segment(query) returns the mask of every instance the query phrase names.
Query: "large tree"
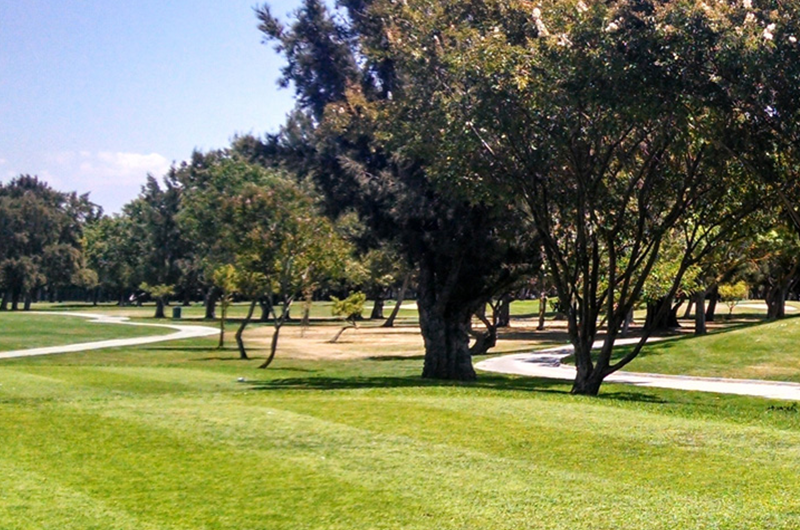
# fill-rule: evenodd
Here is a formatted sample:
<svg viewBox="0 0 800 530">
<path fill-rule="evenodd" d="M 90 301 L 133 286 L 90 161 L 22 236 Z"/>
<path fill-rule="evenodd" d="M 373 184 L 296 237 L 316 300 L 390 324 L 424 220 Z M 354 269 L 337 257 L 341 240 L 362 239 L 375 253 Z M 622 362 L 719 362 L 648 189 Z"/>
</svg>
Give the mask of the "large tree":
<svg viewBox="0 0 800 530">
<path fill-rule="evenodd" d="M 566 311 L 578 371 L 572 392 L 596 395 L 605 377 L 628 364 L 638 354 L 646 335 L 631 353 L 612 364 L 613 344 L 656 264 L 665 239 L 680 229 L 686 240 L 663 298 L 670 301 L 680 286 L 685 271 L 719 241 L 723 223 L 728 230 L 734 223 L 702 218 L 710 211 L 707 205 L 739 191 L 730 184 L 743 174 L 728 164 L 726 134 L 735 119 L 730 98 L 718 84 L 724 35 L 718 31 L 718 13 L 704 3 L 625 0 L 608 2 L 556 1 L 539 4 L 485 0 L 471 2 L 380 2 L 388 50 L 374 49 L 373 56 L 391 59 L 404 88 L 403 96 L 386 106 L 396 136 L 406 147 L 435 159 L 431 173 L 474 196 L 512 203 L 525 210 L 530 227 L 540 238 L 561 306 Z M 602 322 L 606 327 L 602 347 L 596 355 L 591 351 Z"/>
<path fill-rule="evenodd" d="M 387 49 L 384 19 L 370 9 L 370 2 L 345 1 L 339 17 L 334 18 L 320 0 L 306 0 L 288 27 L 276 19 L 265 5 L 257 11 L 263 31 L 287 57 L 282 82 L 295 87 L 299 110 L 287 126 L 284 143 L 289 154 L 298 152 L 298 143 L 307 157 L 295 170 L 311 176 L 325 195 L 328 212 L 334 215 L 355 208 L 376 241 L 390 241 L 400 249 L 407 261 L 419 270 L 417 300 L 425 349 L 424 377 L 467 380 L 475 378 L 469 348 L 471 316 L 494 295 L 506 288 L 538 253 L 531 253 L 516 211 L 504 203 L 476 200 L 460 190 L 438 185 L 429 175 L 429 154 L 404 152 L 403 145 L 393 142 L 380 107 L 403 96 L 403 79 L 397 76 L 391 60 L 362 53 L 368 48 Z"/>
<path fill-rule="evenodd" d="M 82 251 L 82 231 L 85 224 L 94 221 L 100 214 L 100 209 L 89 201 L 88 196 L 56 191 L 35 176 L 21 175 L 0 186 L 0 280 L 3 290 L 2 309 L 10 300 L 12 309 L 17 309 L 20 301 L 24 299 L 25 308 L 29 310 L 34 290 L 45 287 L 52 289 L 72 284 L 78 281 L 84 266 Z"/>
</svg>

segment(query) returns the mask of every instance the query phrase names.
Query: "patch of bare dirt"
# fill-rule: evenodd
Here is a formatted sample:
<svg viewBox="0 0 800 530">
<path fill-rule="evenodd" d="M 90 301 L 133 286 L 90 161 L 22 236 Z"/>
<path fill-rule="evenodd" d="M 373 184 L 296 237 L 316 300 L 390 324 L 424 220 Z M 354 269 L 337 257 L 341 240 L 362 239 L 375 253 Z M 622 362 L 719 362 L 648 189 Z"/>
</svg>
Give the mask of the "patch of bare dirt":
<svg viewBox="0 0 800 530">
<path fill-rule="evenodd" d="M 311 326 L 304 329 L 299 326 L 288 326 L 281 329 L 278 346 L 278 355 L 285 358 L 340 360 L 360 359 L 383 356 L 416 356 L 424 354 L 423 341 L 418 327 L 398 327 L 394 328 L 362 327 L 346 330 L 335 344 L 329 342 L 339 330 L 339 326 Z M 245 343 L 249 349 L 263 351 L 269 350 L 273 329 L 270 325 L 253 329 L 245 335 Z"/>
</svg>

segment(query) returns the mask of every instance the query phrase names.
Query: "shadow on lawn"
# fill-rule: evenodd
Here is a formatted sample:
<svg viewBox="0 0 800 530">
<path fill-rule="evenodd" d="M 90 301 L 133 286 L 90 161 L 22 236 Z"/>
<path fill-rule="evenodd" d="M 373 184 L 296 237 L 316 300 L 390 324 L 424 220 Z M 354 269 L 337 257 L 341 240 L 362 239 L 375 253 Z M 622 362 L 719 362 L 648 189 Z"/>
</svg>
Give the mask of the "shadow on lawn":
<svg viewBox="0 0 800 530">
<path fill-rule="evenodd" d="M 570 395 L 571 382 L 537 378 L 481 375 L 477 381 L 465 382 L 443 381 L 424 379 L 419 376 L 383 376 L 321 377 L 287 378 L 259 381 L 249 380 L 245 382 L 251 389 L 258 391 L 309 390 L 307 391 L 394 388 L 429 388 L 454 387 L 525 393 Z M 597 398 L 607 402 L 634 402 L 658 404 L 668 404 L 668 400 L 651 393 L 631 391 L 602 391 Z"/>
<path fill-rule="evenodd" d="M 453 387 L 518 391 L 545 391 L 561 393 L 568 393 L 568 386 L 564 382 L 544 379 L 528 378 L 514 378 L 499 376 L 481 375 L 478 380 L 470 382 L 463 382 L 425 379 L 419 376 L 369 376 L 286 378 L 258 381 L 249 380 L 246 384 L 250 385 L 254 390 L 285 390 L 289 389 L 304 390 L 331 390 L 381 388 L 420 388 Z"/>
</svg>

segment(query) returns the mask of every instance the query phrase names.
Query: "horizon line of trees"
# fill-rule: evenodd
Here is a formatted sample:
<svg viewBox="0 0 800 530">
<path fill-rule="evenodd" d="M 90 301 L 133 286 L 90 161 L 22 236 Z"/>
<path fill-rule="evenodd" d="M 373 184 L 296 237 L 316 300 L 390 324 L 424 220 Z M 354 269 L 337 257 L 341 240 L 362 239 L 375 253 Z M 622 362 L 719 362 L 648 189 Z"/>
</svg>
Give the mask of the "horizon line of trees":
<svg viewBox="0 0 800 530">
<path fill-rule="evenodd" d="M 260 31 L 286 59 L 280 82 L 295 91 L 297 106 L 278 135 L 236 138 L 229 149 L 196 154 L 158 181 L 153 176 L 120 216 L 87 219 L 81 242 L 87 266 L 103 289 L 122 293 L 146 282 L 155 298 L 204 296 L 208 318 L 233 290 L 252 300 L 248 322 L 257 304 L 274 318 L 274 342 L 294 300 L 309 300 L 317 293 L 361 289 L 380 301 L 388 290 L 413 280 L 425 347 L 424 378 L 473 380 L 472 355 L 491 346 L 509 296 L 535 279 L 540 294 L 552 291 L 567 323 L 577 367 L 573 393 L 596 395 L 605 377 L 632 362 L 654 330 L 675 324 L 680 301 L 692 300 L 698 334 L 728 286 L 745 279 L 767 299 L 770 318 L 781 318 L 785 299 L 797 283 L 800 184 L 797 178 L 800 112 L 800 6 L 775 0 L 754 3 L 635 0 L 589 1 L 461 0 L 341 0 L 333 10 L 320 0 L 304 0 L 288 22 L 277 19 L 266 5 L 255 9 Z M 37 276 L 46 260 L 3 271 L 4 290 L 17 299 L 48 283 Z M 613 355 L 615 339 L 628 330 L 633 309 L 645 305 L 648 314 L 640 342 L 620 360 Z M 598 353 L 591 348 L 602 329 L 604 340 Z M 19 264 L 21 254 L 10 252 L 4 262 Z M 14 280 L 17 270 L 26 271 L 27 283 Z M 475 317 L 485 325 L 482 334 L 472 328 Z M 63 243 L 47 241 L 37 252 Z"/>
</svg>

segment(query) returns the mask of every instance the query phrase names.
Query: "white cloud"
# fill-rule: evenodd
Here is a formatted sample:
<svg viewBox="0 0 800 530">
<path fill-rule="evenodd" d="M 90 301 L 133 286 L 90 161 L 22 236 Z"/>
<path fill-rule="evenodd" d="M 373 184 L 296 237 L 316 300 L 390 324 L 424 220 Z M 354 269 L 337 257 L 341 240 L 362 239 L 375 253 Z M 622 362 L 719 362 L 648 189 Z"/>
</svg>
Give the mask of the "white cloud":
<svg viewBox="0 0 800 530">
<path fill-rule="evenodd" d="M 0 165 L 4 165 L 8 162 L 7 161 L 5 158 L 1 158 L 0 156 Z"/>
<path fill-rule="evenodd" d="M 145 154 L 117 152 L 99 152 L 96 156 L 96 161 L 100 163 L 93 167 L 93 170 L 102 171 L 112 175 L 124 178 L 134 177 L 140 180 L 143 175 L 150 173 L 155 176 L 159 177 L 166 173 L 170 166 L 169 160 L 157 153 Z"/>
<path fill-rule="evenodd" d="M 91 198 L 111 211 L 117 211 L 120 206 L 136 197 L 148 174 L 161 178 L 169 169 L 171 164 L 167 158 L 157 153 L 146 154 L 108 151 L 93 152 L 85 151 L 65 151 L 52 154 L 46 157 L 47 161 L 46 169 L 39 171 L 39 175 L 47 180 L 52 185 L 66 191 L 75 190 L 82 192 L 91 192 Z"/>
</svg>

